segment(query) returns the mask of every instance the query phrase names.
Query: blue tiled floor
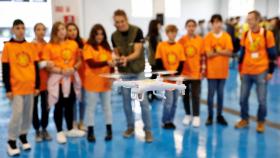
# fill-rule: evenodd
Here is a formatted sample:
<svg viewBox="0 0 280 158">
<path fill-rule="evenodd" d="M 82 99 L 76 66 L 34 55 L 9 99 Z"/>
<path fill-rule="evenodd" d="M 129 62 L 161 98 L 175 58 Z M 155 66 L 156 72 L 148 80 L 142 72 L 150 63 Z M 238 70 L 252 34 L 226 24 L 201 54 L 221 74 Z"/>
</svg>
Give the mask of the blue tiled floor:
<svg viewBox="0 0 280 158">
<path fill-rule="evenodd" d="M 29 152 L 23 152 L 19 157 L 26 158 L 77 158 L 81 157 L 102 158 L 129 158 L 133 157 L 140 158 L 193 158 L 197 157 L 206 158 L 216 157 L 227 158 L 276 158 L 280 157 L 280 130 L 275 129 L 268 127 L 264 134 L 259 134 L 255 132 L 255 122 L 251 122 L 250 127 L 245 129 L 239 130 L 234 129 L 232 124 L 240 117 L 225 113 L 225 117 L 229 120 L 229 127 L 224 127 L 217 125 L 210 127 L 203 126 L 207 116 L 207 108 L 203 104 L 201 111 L 202 124 L 200 128 L 184 127 L 181 122 L 184 115 L 183 105 L 181 99 L 179 100 L 175 123 L 178 128 L 174 131 L 169 131 L 161 129 L 161 117 L 162 107 L 159 101 L 154 102 L 151 109 L 153 129 L 152 129 L 155 141 L 149 145 L 144 142 L 144 134 L 142 130 L 143 125 L 141 119 L 139 106 L 135 106 L 134 110 L 136 114 L 136 133 L 135 137 L 128 139 L 122 138 L 122 132 L 125 128 L 125 120 L 120 97 L 115 93 L 112 102 L 114 123 L 113 125 L 114 139 L 110 142 L 105 142 L 104 139 L 105 130 L 102 111 L 100 105 L 97 109 L 96 122 L 96 132 L 97 142 L 94 144 L 88 143 L 85 138 L 77 139 L 69 139 L 68 143 L 64 145 L 58 145 L 55 140 L 49 142 L 39 143 L 35 143 L 34 138 L 34 130 L 30 130 L 29 139 L 34 148 Z M 278 98 L 280 81 L 279 77 L 271 82 L 269 88 L 268 106 L 269 112 L 268 119 L 279 124 L 279 118 L 280 102 Z M 8 104 L 2 101 L 0 104 L 0 158 L 8 157 L 6 153 L 7 125 L 9 116 L 11 112 Z M 236 71 L 232 71 L 226 87 L 226 94 L 225 105 L 234 109 L 239 110 L 238 100 L 239 88 L 238 80 L 234 80 Z M 251 102 L 253 103 L 251 107 L 251 114 L 255 113 L 257 108 L 255 95 L 252 93 Z M 51 112 L 49 130 L 54 139 L 55 137 L 55 129 Z M 203 86 L 202 96 L 205 98 L 207 86 Z M 0 97 L 3 100 L 3 92 Z M 278 70 L 276 74 L 280 75 Z M 203 85 L 207 85 L 205 81 Z"/>
</svg>

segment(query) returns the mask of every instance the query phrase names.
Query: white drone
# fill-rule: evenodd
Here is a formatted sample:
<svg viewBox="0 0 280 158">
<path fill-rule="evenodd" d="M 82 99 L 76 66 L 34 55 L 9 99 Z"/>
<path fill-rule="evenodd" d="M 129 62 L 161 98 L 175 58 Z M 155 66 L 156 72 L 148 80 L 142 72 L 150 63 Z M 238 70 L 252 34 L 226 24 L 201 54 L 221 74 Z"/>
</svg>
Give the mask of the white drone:
<svg viewBox="0 0 280 158">
<path fill-rule="evenodd" d="M 131 90 L 131 97 L 133 100 L 142 101 L 144 100 L 144 96 L 145 92 L 152 91 L 154 95 L 155 95 L 161 98 L 165 99 L 165 91 L 168 90 L 168 91 L 177 90 L 179 91 L 181 95 L 185 95 L 185 92 L 186 86 L 182 83 L 185 78 L 180 76 L 178 77 L 170 77 L 162 78 L 161 75 L 170 74 L 174 74 L 174 72 L 158 71 L 160 72 L 153 72 L 159 76 L 155 79 L 148 79 L 131 81 L 127 81 L 122 79 L 123 76 L 127 76 L 126 75 L 115 73 L 117 74 L 104 74 L 100 76 L 116 79 L 118 80 L 114 81 L 113 86 L 119 87 L 130 88 Z M 174 81 L 177 83 L 170 83 L 162 81 L 165 80 Z"/>
</svg>

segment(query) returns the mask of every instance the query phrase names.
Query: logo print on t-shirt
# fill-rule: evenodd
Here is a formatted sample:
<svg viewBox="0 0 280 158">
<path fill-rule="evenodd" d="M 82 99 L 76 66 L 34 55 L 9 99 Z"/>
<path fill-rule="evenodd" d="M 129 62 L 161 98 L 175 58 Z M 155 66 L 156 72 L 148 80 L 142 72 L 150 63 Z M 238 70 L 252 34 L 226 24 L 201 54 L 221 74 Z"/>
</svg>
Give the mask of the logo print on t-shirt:
<svg viewBox="0 0 280 158">
<path fill-rule="evenodd" d="M 108 59 L 107 55 L 103 53 L 102 52 L 99 56 L 99 60 L 103 62 L 103 61 L 107 61 Z"/>
<path fill-rule="evenodd" d="M 261 39 L 262 38 L 258 37 L 254 40 L 252 41 L 254 42 L 250 43 L 250 47 L 249 48 L 250 52 L 254 52 L 258 51 L 260 44 Z"/>
<path fill-rule="evenodd" d="M 16 56 L 17 62 L 20 66 L 24 66 L 24 67 L 28 66 L 31 60 L 31 59 L 28 53 L 24 52 L 20 52 L 22 53 L 18 53 Z"/>
<path fill-rule="evenodd" d="M 193 46 L 188 46 L 186 50 L 186 56 L 191 57 L 193 57 L 197 52 L 195 47 Z"/>
<path fill-rule="evenodd" d="M 167 59 L 168 63 L 172 65 L 176 64 L 177 60 L 177 56 L 174 52 L 170 52 L 169 54 L 168 52 Z"/>
<path fill-rule="evenodd" d="M 68 64 L 70 62 L 71 58 L 71 50 L 69 49 L 66 49 L 62 50 L 62 57 L 64 61 L 65 64 Z"/>
<path fill-rule="evenodd" d="M 222 45 L 218 43 L 218 45 L 217 43 L 214 47 L 214 51 L 216 52 L 220 52 L 223 48 L 223 46 Z"/>
</svg>

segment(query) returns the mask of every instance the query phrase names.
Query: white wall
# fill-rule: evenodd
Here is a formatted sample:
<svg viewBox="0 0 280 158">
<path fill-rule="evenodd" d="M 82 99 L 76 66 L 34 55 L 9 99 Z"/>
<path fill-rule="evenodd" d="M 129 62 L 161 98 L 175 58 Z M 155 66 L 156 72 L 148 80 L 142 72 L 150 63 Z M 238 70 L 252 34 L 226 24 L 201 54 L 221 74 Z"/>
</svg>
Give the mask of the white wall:
<svg viewBox="0 0 280 158">
<path fill-rule="evenodd" d="M 153 0 L 154 7 L 154 16 L 151 18 L 137 18 L 131 17 L 131 4 L 130 0 L 84 0 L 83 10 L 84 24 L 84 31 L 85 29 L 84 35 L 87 37 L 91 28 L 95 23 L 99 23 L 103 24 L 107 31 L 109 38 L 111 34 L 115 29 L 112 18 L 113 12 L 117 9 L 124 9 L 127 13 L 129 17 L 130 22 L 138 26 L 143 29 L 144 35 L 147 32 L 148 26 L 150 20 L 155 17 L 156 13 L 160 13 L 164 12 L 164 0 Z M 209 19 L 212 14 L 217 12 L 218 8 L 219 0 L 195 0 L 197 1 L 189 0 L 182 0 L 182 13 L 181 17 L 177 18 L 165 18 L 165 24 L 173 23 L 177 25 L 181 29 L 179 30 L 184 30 L 184 24 L 187 18 L 201 19 Z"/>
<path fill-rule="evenodd" d="M 255 0 L 255 9 L 259 11 L 260 11 L 263 16 L 267 16 L 269 18 L 276 16 L 279 16 L 280 15 L 279 10 L 279 0 Z"/>
</svg>

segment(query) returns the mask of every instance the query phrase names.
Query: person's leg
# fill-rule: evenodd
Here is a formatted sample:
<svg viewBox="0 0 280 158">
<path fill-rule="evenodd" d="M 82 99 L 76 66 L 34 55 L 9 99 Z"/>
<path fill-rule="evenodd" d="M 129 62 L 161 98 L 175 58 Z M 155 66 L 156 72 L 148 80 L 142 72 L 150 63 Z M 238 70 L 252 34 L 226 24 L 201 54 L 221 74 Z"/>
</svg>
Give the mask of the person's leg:
<svg viewBox="0 0 280 158">
<path fill-rule="evenodd" d="M 80 123 L 83 123 L 84 119 L 85 111 L 86 102 L 85 104 L 85 90 L 86 89 L 82 88 L 81 93 L 82 93 L 82 97 L 80 102 L 79 103 L 79 119 Z"/>
<path fill-rule="evenodd" d="M 173 122 L 175 117 L 177 106 L 177 101 L 179 96 L 179 92 L 177 90 L 173 90 L 172 92 L 173 98 L 172 106 L 170 112 L 170 119 L 173 124 Z"/>
<path fill-rule="evenodd" d="M 166 91 L 165 93 L 166 99 L 164 100 L 163 107 L 162 122 L 164 124 L 171 123 L 172 119 L 171 121 L 171 115 L 170 117 L 171 110 L 173 103 L 173 92 L 171 91 Z"/>
<path fill-rule="evenodd" d="M 190 103 L 190 96 L 192 91 L 191 90 L 191 81 L 186 81 L 182 82 L 184 83 L 186 87 L 185 91 L 185 95 L 183 96 L 183 100 L 185 113 L 186 115 L 190 115 L 191 114 Z"/>
<path fill-rule="evenodd" d="M 66 103 L 64 98 L 63 97 L 62 88 L 60 85 L 59 90 L 59 96 L 58 101 L 55 105 L 54 112 L 54 120 L 56 127 L 58 133 L 62 131 L 63 127 L 62 129 L 63 123 L 63 114 L 64 116 L 63 112 L 64 106 Z"/>
<path fill-rule="evenodd" d="M 67 128 L 69 130 L 73 129 L 73 106 L 75 105 L 76 101 L 76 96 L 75 94 L 73 85 L 71 83 L 71 89 L 70 94 L 68 98 L 64 98 L 65 100 L 64 110 L 64 114 L 66 122 Z"/>
<path fill-rule="evenodd" d="M 209 118 L 213 118 L 213 112 L 214 98 L 215 92 L 217 85 L 217 80 L 213 79 L 208 79 L 208 95 L 207 99 L 208 109 L 208 116 Z"/>
<path fill-rule="evenodd" d="M 123 88 L 123 87 L 121 88 L 123 101 L 123 106 L 126 118 L 127 124 L 127 128 L 130 129 L 134 129 L 134 115 L 132 110 L 131 99 L 131 89 L 127 88 Z"/>
<path fill-rule="evenodd" d="M 105 140 L 107 141 L 112 139 L 112 117 L 111 100 L 111 92 L 109 91 L 107 92 L 105 92 L 101 93 L 101 100 L 104 114 L 105 114 L 106 130 L 106 135 Z"/>
<path fill-rule="evenodd" d="M 39 132 L 40 126 L 40 122 L 38 114 L 38 96 L 35 96 L 34 99 L 34 104 L 33 108 L 34 106 L 33 112 L 33 116 L 32 123 L 34 128 L 36 132 Z"/>
<path fill-rule="evenodd" d="M 87 137 L 88 141 L 93 142 L 95 141 L 94 131 L 94 127 L 95 121 L 94 123 L 95 117 L 95 110 L 97 102 L 99 95 L 98 93 L 93 92 L 85 91 L 85 100 L 87 107 L 86 105 L 85 114 L 85 123 L 87 127 Z"/>
<path fill-rule="evenodd" d="M 144 100 L 141 102 L 140 103 L 141 109 L 142 119 L 144 123 L 144 131 L 150 131 L 151 129 L 151 116 L 150 112 L 149 103 L 147 97 L 147 93 L 145 93 L 144 96 Z"/>
<path fill-rule="evenodd" d="M 260 122 L 264 122 L 267 112 L 266 102 L 267 94 L 267 81 L 265 79 L 267 72 L 261 74 L 256 76 L 257 77 L 256 84 L 256 89 L 258 101 L 259 104 L 257 116 L 257 121 Z"/>
<path fill-rule="evenodd" d="M 45 130 L 46 130 L 47 126 L 48 126 L 49 114 L 49 109 L 47 101 L 47 91 L 42 91 L 41 93 L 40 91 L 41 105 L 42 112 L 41 121 L 42 129 Z"/>
<path fill-rule="evenodd" d="M 22 122 L 22 118 L 24 106 L 24 101 L 23 96 L 19 95 L 15 95 L 11 101 L 12 107 L 12 113 L 8 128 L 8 139 L 13 141 L 17 141 L 16 140 L 20 133 L 20 130 Z"/>
<path fill-rule="evenodd" d="M 217 85 L 217 116 L 221 116 L 222 115 L 223 107 L 224 92 L 224 88 L 226 80 L 224 79 L 219 79 Z"/>
<path fill-rule="evenodd" d="M 250 93 L 253 83 L 252 79 L 251 79 L 252 77 L 248 75 L 243 75 L 241 80 L 241 84 L 240 101 L 240 105 L 241 111 L 240 115 L 243 120 L 248 120 L 249 118 L 249 99 Z"/>
<path fill-rule="evenodd" d="M 112 116 L 111 101 L 111 94 L 109 90 L 108 92 L 106 92 L 100 93 L 102 106 L 105 118 L 106 125 L 112 124 Z"/>
<path fill-rule="evenodd" d="M 195 80 L 191 82 L 191 86 L 192 90 L 191 88 L 192 100 L 192 108 L 193 116 L 199 116 L 200 112 L 200 97 L 201 85 L 201 81 L 199 80 Z"/>
</svg>

